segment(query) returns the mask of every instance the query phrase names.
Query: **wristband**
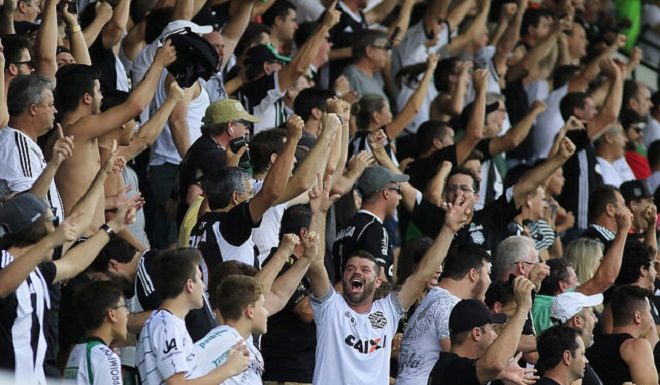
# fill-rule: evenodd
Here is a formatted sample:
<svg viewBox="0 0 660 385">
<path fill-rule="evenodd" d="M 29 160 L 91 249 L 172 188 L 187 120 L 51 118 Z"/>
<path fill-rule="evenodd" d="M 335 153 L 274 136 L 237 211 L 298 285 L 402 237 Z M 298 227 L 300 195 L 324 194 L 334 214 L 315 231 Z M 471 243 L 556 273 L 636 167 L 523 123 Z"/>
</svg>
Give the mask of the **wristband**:
<svg viewBox="0 0 660 385">
<path fill-rule="evenodd" d="M 115 231 L 106 223 L 107 224 L 104 224 L 98 229 L 104 231 L 111 239 L 115 237 L 117 235 Z"/>
<path fill-rule="evenodd" d="M 80 25 L 74 25 L 74 26 L 68 29 L 69 34 L 73 34 L 81 31 L 81 29 Z"/>
</svg>

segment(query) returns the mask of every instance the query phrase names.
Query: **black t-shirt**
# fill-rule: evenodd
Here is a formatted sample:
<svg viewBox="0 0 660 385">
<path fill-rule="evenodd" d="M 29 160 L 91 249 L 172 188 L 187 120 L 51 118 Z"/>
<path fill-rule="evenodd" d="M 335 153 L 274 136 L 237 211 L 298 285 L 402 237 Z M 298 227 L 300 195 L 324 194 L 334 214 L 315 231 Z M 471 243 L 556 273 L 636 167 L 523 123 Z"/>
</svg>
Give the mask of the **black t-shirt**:
<svg viewBox="0 0 660 385">
<path fill-rule="evenodd" d="M 555 381 L 551 379 L 546 377 L 543 377 L 541 378 L 535 382 L 535 385 L 561 385 Z"/>
<path fill-rule="evenodd" d="M 490 204 L 486 205 L 483 209 L 475 212 L 471 223 L 460 229 L 454 238 L 455 242 L 477 245 L 492 254 L 500 243 L 508 234 L 506 226 L 519 212 L 513 197 L 507 198 L 508 193 L 506 191 L 502 196 Z M 427 236 L 434 239 L 440 231 L 444 223 L 445 211 L 429 201 L 423 198 L 420 204 L 415 207 L 414 214 L 414 220 L 419 229 Z"/>
<path fill-rule="evenodd" d="M 626 333 L 619 334 L 604 334 L 595 336 L 595 344 L 586 350 L 586 355 L 589 362 L 602 381 L 604 385 L 620 385 L 627 381 L 631 381 L 631 375 L 627 365 L 621 356 L 620 351 L 620 347 L 625 341 L 634 337 Z"/>
<path fill-rule="evenodd" d="M 461 357 L 454 353 L 441 351 L 439 357 L 430 374 L 428 384 L 431 385 L 481 385 L 478 379 L 476 371 L 476 360 L 467 358 Z"/>
<path fill-rule="evenodd" d="M 155 310 L 159 308 L 162 300 L 161 295 L 155 290 L 153 275 L 155 266 L 155 260 L 159 250 L 150 249 L 144 253 L 139 262 L 136 277 L 135 289 L 138 301 L 144 311 Z M 218 322 L 209 303 L 206 295 L 204 295 L 203 308 L 191 310 L 185 318 L 186 327 L 194 343 L 201 339 L 212 329 L 218 325 Z"/>
<path fill-rule="evenodd" d="M 338 2 L 337 8 L 341 13 L 340 20 L 329 32 L 331 41 L 334 49 L 352 47 L 356 39 L 361 33 L 363 30 L 367 30 L 369 28 L 364 15 L 361 11 L 359 13 L 361 20 L 357 21 L 341 7 Z M 345 66 L 351 63 L 351 58 L 334 61 L 330 63 L 331 77 L 330 81 L 334 81 L 342 72 Z"/>
<path fill-rule="evenodd" d="M 310 285 L 308 278 L 303 278 L 296 290 L 289 300 L 285 308 L 276 314 L 268 318 L 268 333 L 261 338 L 261 350 L 265 364 L 264 381 L 312 383 L 315 363 L 316 337 L 316 327 L 314 322 L 304 323 L 294 312 L 294 308 L 309 295 Z M 296 261 L 296 256 L 290 256 L 278 276 L 284 274 Z M 268 262 L 277 248 L 273 248 L 269 256 L 264 263 Z"/>
<path fill-rule="evenodd" d="M 249 209 L 249 201 L 244 201 L 226 212 L 209 212 L 202 215 L 191 232 L 190 245 L 197 248 L 202 254 L 205 264 L 203 271 L 205 278 L 205 282 L 208 282 L 208 275 L 217 265 L 226 260 L 236 260 L 259 267 L 258 258 L 258 251 L 254 244 L 249 247 L 245 244 L 251 237 L 252 229 L 260 226 L 261 221 L 253 224 Z"/>
<path fill-rule="evenodd" d="M 567 133 L 566 135 L 576 146 L 576 153 L 563 165 L 563 170 L 565 178 L 565 183 L 561 194 L 557 200 L 563 208 L 574 213 L 576 217 L 576 226 L 583 229 L 587 228 L 589 192 L 599 188 L 603 185 L 602 177 L 597 170 L 601 166 L 597 166 L 597 162 L 594 149 L 586 133 L 586 130 L 575 130 Z"/>
<path fill-rule="evenodd" d="M 380 219 L 365 210 L 360 210 L 353 218 L 348 226 L 338 232 L 336 240 L 333 246 L 333 258 L 335 263 L 336 279 L 340 281 L 343 270 L 343 265 L 348 257 L 356 250 L 363 250 L 372 254 L 376 259 L 379 265 L 385 269 L 385 274 L 388 279 L 392 279 L 393 249 L 388 234 Z"/>
<path fill-rule="evenodd" d="M 266 103 L 264 101 L 270 91 L 276 89 L 276 84 L 278 73 L 277 71 L 267 75 L 262 76 L 246 84 L 240 88 L 238 95 L 241 102 L 251 114 L 255 114 L 259 116 L 262 123 L 266 123 L 270 122 L 270 127 L 278 127 L 286 122 L 287 117 L 282 98 L 277 99 L 273 104 L 274 111 L 270 113 L 265 113 Z M 254 110 L 261 105 L 260 110 Z M 262 106 L 263 101 L 265 105 Z"/>
<path fill-rule="evenodd" d="M 603 385 L 602 381 L 600 379 L 590 364 L 587 363 L 585 367 L 585 371 L 584 376 L 582 379 L 582 385 Z"/>
<path fill-rule="evenodd" d="M 410 176 L 410 184 L 421 191 L 425 191 L 426 185 L 433 177 L 437 172 L 443 161 L 447 160 L 451 162 L 454 168 L 457 164 L 456 145 L 451 145 L 436 151 L 427 158 L 418 158 L 410 166 L 408 173 Z"/>
<path fill-rule="evenodd" d="M 178 176 L 179 203 L 177 211 L 177 217 L 178 223 L 182 222 L 188 207 L 185 199 L 187 195 L 188 188 L 199 180 L 202 176 L 211 174 L 217 170 L 226 167 L 226 151 L 217 144 L 212 138 L 207 135 L 201 135 L 192 145 L 184 157 L 179 167 Z"/>
</svg>

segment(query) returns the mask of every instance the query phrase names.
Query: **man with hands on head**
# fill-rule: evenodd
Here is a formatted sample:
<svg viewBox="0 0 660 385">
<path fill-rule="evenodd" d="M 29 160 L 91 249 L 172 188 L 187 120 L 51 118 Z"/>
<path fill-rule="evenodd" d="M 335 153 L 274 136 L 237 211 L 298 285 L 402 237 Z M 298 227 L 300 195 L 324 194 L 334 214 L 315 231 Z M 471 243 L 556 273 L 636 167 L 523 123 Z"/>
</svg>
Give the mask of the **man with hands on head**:
<svg viewBox="0 0 660 385">
<path fill-rule="evenodd" d="M 314 260 L 308 274 L 312 291 L 312 304 L 317 330 L 316 364 L 313 383 L 318 384 L 342 383 L 348 385 L 369 383 L 378 384 L 387 384 L 389 380 L 389 364 L 392 342 L 399 320 L 406 310 L 412 305 L 444 259 L 454 235 L 466 222 L 474 201 L 472 196 L 450 204 L 444 225 L 434 243 L 423 258 L 415 272 L 405 283 L 399 292 L 391 294 L 385 298 L 374 301 L 375 288 L 381 285 L 380 268 L 372 254 L 359 250 L 353 251 L 345 260 L 342 280 L 343 294 L 336 293 L 330 282 L 322 259 Z M 312 228 L 320 234 L 324 234 L 325 215 L 330 205 L 329 188 L 327 180 L 311 203 L 313 213 Z"/>
</svg>

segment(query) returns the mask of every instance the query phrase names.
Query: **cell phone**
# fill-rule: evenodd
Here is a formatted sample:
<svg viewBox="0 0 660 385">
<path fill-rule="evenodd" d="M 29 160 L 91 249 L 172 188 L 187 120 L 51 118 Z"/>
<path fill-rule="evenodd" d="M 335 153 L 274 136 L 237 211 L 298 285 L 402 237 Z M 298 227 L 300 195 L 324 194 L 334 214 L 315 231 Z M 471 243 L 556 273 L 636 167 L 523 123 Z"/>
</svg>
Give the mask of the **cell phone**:
<svg viewBox="0 0 660 385">
<path fill-rule="evenodd" d="M 233 153 L 237 153 L 240 149 L 246 145 L 246 138 L 244 137 L 238 137 L 233 139 L 228 143 L 229 147 Z"/>
<path fill-rule="evenodd" d="M 57 11 L 62 11 L 66 5 L 67 11 L 72 14 L 76 14 L 78 13 L 78 9 L 77 4 L 75 1 L 60 1 L 57 6 Z"/>
</svg>

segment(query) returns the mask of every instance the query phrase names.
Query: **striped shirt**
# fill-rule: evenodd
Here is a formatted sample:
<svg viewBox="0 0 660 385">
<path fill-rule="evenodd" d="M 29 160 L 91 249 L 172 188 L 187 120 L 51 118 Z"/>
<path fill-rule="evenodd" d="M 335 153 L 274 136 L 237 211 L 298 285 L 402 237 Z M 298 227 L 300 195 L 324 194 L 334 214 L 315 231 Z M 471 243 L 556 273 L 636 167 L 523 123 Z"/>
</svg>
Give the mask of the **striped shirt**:
<svg viewBox="0 0 660 385">
<path fill-rule="evenodd" d="M 49 291 L 49 286 L 53 283 L 56 273 L 56 266 L 50 262 L 39 264 L 18 287 L 15 291 L 0 300 L 0 369 L 13 370 L 16 383 L 41 385 L 46 383 L 43 365 L 47 347 L 44 331 L 44 321 L 51 306 Z M 0 270 L 5 269 L 15 258 L 6 250 L 1 250 L 0 255 Z"/>
<path fill-rule="evenodd" d="M 10 194 L 23 192 L 31 188 L 33 184 L 43 171 L 47 163 L 40 147 L 29 137 L 22 132 L 10 127 L 6 127 L 0 130 L 0 163 L 2 167 L 0 174 L 0 199 L 8 198 Z M 52 180 L 47 196 L 50 206 L 54 208 L 54 213 L 58 218 L 61 224 L 63 217 L 63 205 L 54 181 Z"/>
</svg>

